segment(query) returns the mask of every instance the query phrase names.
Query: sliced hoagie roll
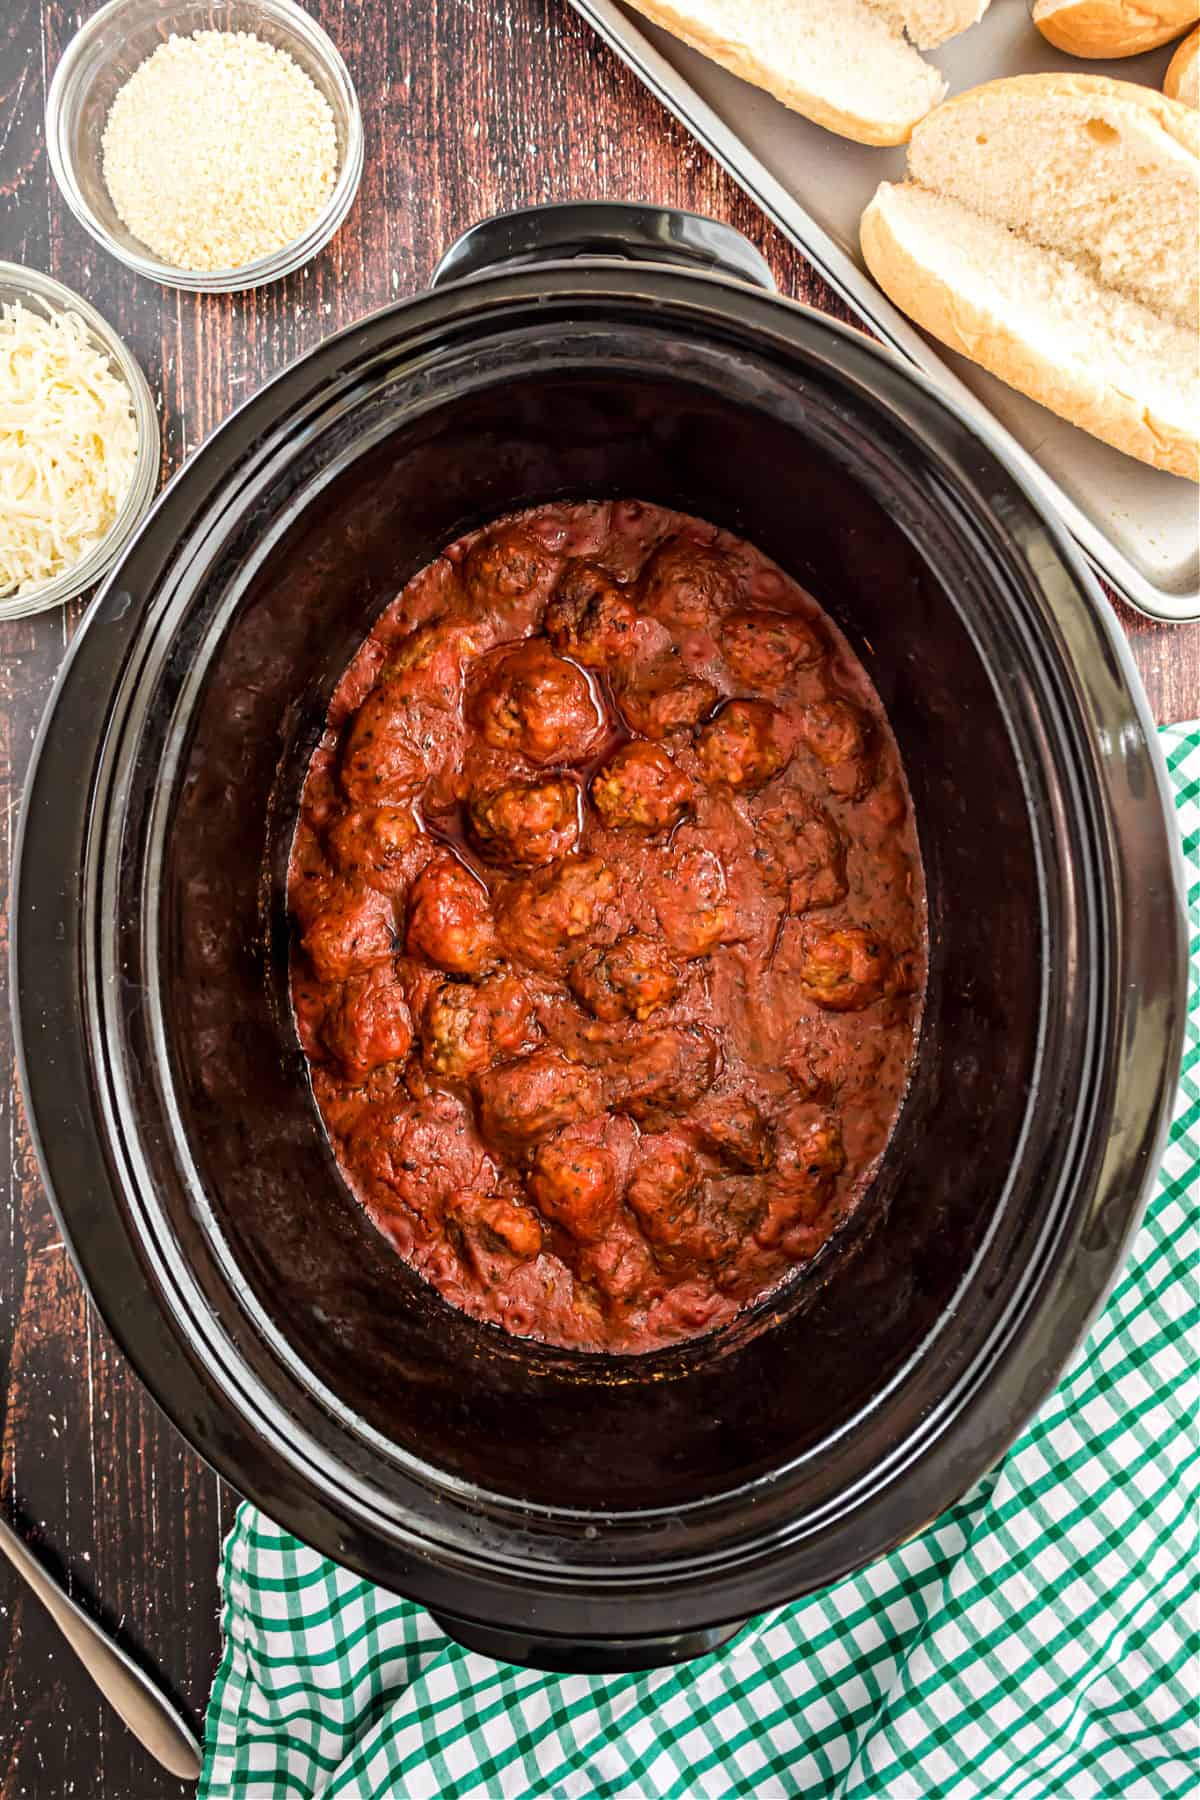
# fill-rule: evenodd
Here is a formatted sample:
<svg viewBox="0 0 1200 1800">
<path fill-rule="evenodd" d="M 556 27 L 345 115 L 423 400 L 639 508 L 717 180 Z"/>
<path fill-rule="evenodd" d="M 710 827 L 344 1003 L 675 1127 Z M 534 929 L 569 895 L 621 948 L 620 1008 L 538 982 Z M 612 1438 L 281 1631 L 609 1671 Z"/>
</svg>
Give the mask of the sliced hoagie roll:
<svg viewBox="0 0 1200 1800">
<path fill-rule="evenodd" d="M 904 184 L 882 184 L 863 216 L 860 242 L 874 278 L 902 310 L 944 343 L 1099 438 L 1154 466 L 1197 479 L 1200 420 L 1200 275 L 1196 223 L 1200 199 L 1200 120 L 1181 104 L 1134 85 L 1081 74 L 1019 77 L 987 84 L 942 106 L 914 133 Z"/>
<path fill-rule="evenodd" d="M 775 96 L 786 105 L 834 132 L 870 146 L 906 143 L 914 127 L 944 95 L 947 86 L 940 72 L 923 58 L 918 47 L 933 47 L 977 21 L 989 0 L 631 0 L 640 13 L 734 73 Z"/>
<path fill-rule="evenodd" d="M 1165 95 L 1191 107 L 1200 109 L 1200 27 L 1196 28 L 1183 41 L 1175 51 L 1164 77 L 1163 90 Z"/>
<path fill-rule="evenodd" d="M 1200 4 L 1195 0 L 1035 0 L 1032 17 L 1037 28 L 1049 43 L 1068 54 L 1087 59 L 1115 59 L 1141 54 L 1171 41 L 1200 19 Z"/>
</svg>

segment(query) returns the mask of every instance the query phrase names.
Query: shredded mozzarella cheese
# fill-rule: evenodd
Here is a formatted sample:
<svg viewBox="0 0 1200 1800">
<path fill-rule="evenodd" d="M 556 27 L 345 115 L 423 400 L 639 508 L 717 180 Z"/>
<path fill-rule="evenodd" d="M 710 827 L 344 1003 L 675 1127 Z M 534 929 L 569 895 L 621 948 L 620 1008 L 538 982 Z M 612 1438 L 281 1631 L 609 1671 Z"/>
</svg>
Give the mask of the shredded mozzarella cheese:
<svg viewBox="0 0 1200 1800">
<path fill-rule="evenodd" d="M 137 429 L 130 390 L 77 314 L 65 310 L 47 317 L 18 303 L 0 305 L 0 597 L 23 596 L 78 564 L 110 531 L 132 482 L 137 458 Z"/>
</svg>

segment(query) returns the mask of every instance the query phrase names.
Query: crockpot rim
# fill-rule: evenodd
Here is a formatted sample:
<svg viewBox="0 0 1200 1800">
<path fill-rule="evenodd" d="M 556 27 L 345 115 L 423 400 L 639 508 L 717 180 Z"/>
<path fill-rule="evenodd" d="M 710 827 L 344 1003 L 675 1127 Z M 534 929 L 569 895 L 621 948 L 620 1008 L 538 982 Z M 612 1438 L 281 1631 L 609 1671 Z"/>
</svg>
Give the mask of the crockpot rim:
<svg viewBox="0 0 1200 1800">
<path fill-rule="evenodd" d="M 976 428 L 961 418 L 952 404 L 885 351 L 867 344 L 859 333 L 795 303 L 753 293 L 722 277 L 664 270 L 616 270 L 609 262 L 600 267 L 575 262 L 541 267 L 537 272 L 473 277 L 471 282 L 390 306 L 329 339 L 285 370 L 239 408 L 167 487 L 147 521 L 95 603 L 86 629 L 78 634 L 51 699 L 35 749 L 27 792 L 32 795 L 62 697 L 75 679 L 86 675 L 84 651 L 90 640 L 97 637 L 104 623 L 118 623 L 122 607 L 134 612 L 120 579 L 135 564 L 138 552 L 147 542 L 149 530 L 189 480 L 198 481 L 197 465 L 205 458 L 210 469 L 217 449 L 224 443 L 226 467 L 209 478 L 210 497 L 228 483 L 231 471 L 241 459 L 241 452 L 231 451 L 234 426 L 259 407 L 267 421 L 264 436 L 271 436 L 270 417 L 278 423 L 280 415 L 268 402 L 288 380 L 305 370 L 314 384 L 318 370 L 359 337 L 383 336 L 388 321 L 407 315 L 416 319 L 423 307 L 432 307 L 436 323 L 443 322 L 448 303 L 454 302 L 456 315 L 479 313 L 481 299 L 493 309 L 515 299 L 544 293 L 549 277 L 557 277 L 557 288 L 544 298 L 555 301 L 586 297 L 591 300 L 649 298 L 654 304 L 666 306 L 671 296 L 663 291 L 673 289 L 693 315 L 720 309 L 710 294 L 707 307 L 697 299 L 697 282 L 707 290 L 724 290 L 735 314 L 748 307 L 766 320 L 780 307 L 793 317 L 800 315 L 810 328 L 852 345 L 857 355 L 865 353 L 889 369 L 892 379 L 927 393 L 975 441 L 982 436 Z M 1032 521 L 1048 538 L 1052 557 L 1067 576 L 1082 613 L 1089 601 L 1094 620 L 1125 673 L 1127 695 L 1140 718 L 1145 742 L 1149 746 L 1160 802 L 1165 797 L 1165 781 L 1160 764 L 1155 763 L 1156 749 L 1129 653 L 1103 599 L 1061 530 L 1045 518 L 1017 472 L 1011 469 L 994 445 L 986 444 L 999 475 L 1019 491 Z M 1097 1287 L 1094 1275 L 1089 1286 L 1094 1292 L 1086 1321 L 1073 1325 L 1071 1341 L 1065 1352 L 1056 1351 L 1041 1391 L 1025 1404 L 1026 1415 L 1054 1382 L 1069 1351 L 1082 1335 L 1103 1298 L 1140 1209 L 1133 1208 L 1120 1242 L 1109 1247 L 1107 1271 Z M 25 861 L 27 808 L 23 810 L 18 846 L 19 880 L 14 902 L 13 963 L 14 1004 L 20 991 L 21 948 L 25 935 L 20 927 L 27 899 Z M 111 1304 L 99 1307 L 140 1373 L 146 1360 L 129 1351 L 119 1313 Z M 1166 1079 L 1172 1059 L 1169 1051 L 1157 1101 L 1158 1136 L 1166 1129 L 1165 1106 L 1171 1090 Z M 18 1059 L 24 1088 L 31 1091 L 25 1036 L 19 1014 L 17 1020 Z M 55 1184 L 46 1181 L 77 1265 L 76 1233 L 68 1229 Z M 43 1171 L 49 1176 L 49 1161 L 31 1105 L 31 1124 Z M 163 1399 L 158 1378 L 149 1380 L 143 1372 L 143 1381 L 179 1423 L 178 1411 Z M 754 1604 L 741 1598 L 726 1611 L 730 1617 Z M 327 1535 L 323 1546 L 353 1562 L 345 1545 L 330 1547 Z M 141 625 L 148 630 L 152 606 L 141 608 Z M 999 1434 L 1006 1443 L 1011 1441 L 1015 1428 L 1007 1424 Z M 451 1604 L 449 1594 L 423 1595 L 419 1596 Z M 621 1607 L 629 1607 L 633 1601 L 627 1591 L 620 1598 Z M 829 1579 L 842 1572 L 842 1567 L 830 1563 Z M 1176 1036 L 1181 1040 L 1183 1019 L 1178 1016 Z M 711 1605 L 702 1608 L 706 1620 L 713 1618 Z M 512 1617 L 512 1606 L 502 1608 L 505 1620 Z M 455 1591 L 452 1604 L 461 1605 L 461 1594 Z M 592 1570 L 590 1579 L 601 1580 L 602 1572 Z M 794 355 L 799 347 L 793 342 L 786 345 Z M 173 552 L 160 559 L 167 568 Z M 948 1504 L 955 1495 L 949 1493 L 941 1503 Z"/>
</svg>

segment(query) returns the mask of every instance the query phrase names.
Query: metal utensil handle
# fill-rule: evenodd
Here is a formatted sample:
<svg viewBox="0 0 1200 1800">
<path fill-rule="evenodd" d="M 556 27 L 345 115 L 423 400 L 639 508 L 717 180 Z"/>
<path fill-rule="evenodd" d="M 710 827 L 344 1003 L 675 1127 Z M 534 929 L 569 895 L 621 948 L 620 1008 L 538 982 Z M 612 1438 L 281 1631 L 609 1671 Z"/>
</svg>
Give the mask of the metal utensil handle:
<svg viewBox="0 0 1200 1800">
<path fill-rule="evenodd" d="M 8 1524 L 0 1518 L 0 1548 L 46 1608 L 94 1682 L 136 1738 L 161 1765 L 178 1778 L 197 1780 L 201 1771 L 201 1753 L 194 1738 L 172 1704 L 109 1635 L 57 1586 Z"/>
<path fill-rule="evenodd" d="M 704 273 L 729 276 L 770 292 L 777 291 L 768 263 L 743 235 L 728 225 L 677 209 L 617 202 L 587 201 L 536 206 L 489 218 L 470 229 L 451 246 L 438 264 L 431 281 L 432 287 L 503 269 L 527 267 L 541 262 L 595 257 L 681 266 Z"/>
</svg>

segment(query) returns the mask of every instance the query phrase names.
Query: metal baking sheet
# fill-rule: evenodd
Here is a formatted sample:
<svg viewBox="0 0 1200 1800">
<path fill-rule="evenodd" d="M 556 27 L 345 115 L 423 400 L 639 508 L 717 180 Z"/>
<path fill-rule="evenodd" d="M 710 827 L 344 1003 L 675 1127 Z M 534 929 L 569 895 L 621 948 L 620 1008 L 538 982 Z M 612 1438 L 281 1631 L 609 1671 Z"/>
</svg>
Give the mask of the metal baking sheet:
<svg viewBox="0 0 1200 1800">
<path fill-rule="evenodd" d="M 952 393 L 977 421 L 999 432 L 1021 467 L 1081 544 L 1098 570 L 1143 613 L 1174 622 L 1200 618 L 1200 508 L 1196 485 L 1142 465 L 1101 443 L 929 339 L 893 307 L 867 274 L 858 247 L 858 220 L 879 181 L 903 179 L 905 150 L 862 147 L 814 125 L 692 50 L 616 0 L 570 0 L 576 9 L 729 172 L 873 331 Z M 956 93 L 995 77 L 1025 72 L 1084 69 L 1159 87 L 1173 47 L 1117 63 L 1082 63 L 1057 53 L 1034 29 L 1024 0 L 994 0 L 982 22 L 931 55 Z"/>
</svg>

